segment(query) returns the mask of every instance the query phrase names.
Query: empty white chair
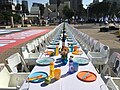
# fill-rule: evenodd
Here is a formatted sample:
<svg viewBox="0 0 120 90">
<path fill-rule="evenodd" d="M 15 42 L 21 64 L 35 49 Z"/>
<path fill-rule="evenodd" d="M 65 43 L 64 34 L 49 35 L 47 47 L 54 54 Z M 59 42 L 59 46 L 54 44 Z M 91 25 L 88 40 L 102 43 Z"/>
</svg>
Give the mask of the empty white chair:
<svg viewBox="0 0 120 90">
<path fill-rule="evenodd" d="M 88 54 L 87 55 L 92 62 L 93 64 L 102 65 L 106 64 L 108 60 L 109 56 L 109 52 L 110 52 L 109 46 L 108 46 L 101 44 L 100 51 L 101 52 L 88 52 Z"/>
<path fill-rule="evenodd" d="M 116 52 L 114 52 L 110 57 L 107 64 L 105 65 L 101 73 L 105 75 L 110 75 L 108 76 L 116 77 L 120 76 L 120 61 L 119 63 L 120 59 L 120 54 Z"/>
<path fill-rule="evenodd" d="M 18 89 L 23 84 L 23 82 L 27 77 L 29 75 L 29 73 L 10 73 L 8 70 L 5 66 L 1 69 L 1 71 L 0 71 L 0 90 L 18 90 Z M 18 86 L 20 86 L 18 87 Z"/>
<path fill-rule="evenodd" d="M 29 68 L 28 70 L 26 63 L 22 57 L 19 53 L 16 53 L 12 55 L 6 59 L 6 61 L 8 65 L 13 73 L 16 73 L 20 71 L 23 72 L 24 71 L 29 72 Z"/>
<path fill-rule="evenodd" d="M 29 43 L 26 44 L 28 52 L 33 53 L 37 52 L 36 51 L 36 50 L 35 46 L 33 42 Z"/>
<path fill-rule="evenodd" d="M 99 69 L 99 73 L 102 69 L 102 66 L 106 64 L 108 61 L 110 51 L 109 46 L 108 46 L 101 44 L 100 45 L 100 52 L 88 52 L 88 54 L 87 55 L 95 67 Z M 98 68 L 98 66 L 99 66 L 99 67 Z"/>
<path fill-rule="evenodd" d="M 101 75 L 104 81 L 106 80 L 106 83 L 109 89 L 110 90 L 120 90 L 120 83 L 119 85 L 120 81 L 120 54 L 116 52 L 114 52 L 110 57 L 109 61 L 108 62 L 103 69 L 101 73 Z"/>
<path fill-rule="evenodd" d="M 106 84 L 109 90 L 120 90 L 120 78 L 118 77 L 109 77 L 109 78 Z"/>
<path fill-rule="evenodd" d="M 93 51 L 96 52 L 100 52 L 100 45 L 101 43 L 99 41 L 95 40 L 94 42 L 94 46 Z"/>
<path fill-rule="evenodd" d="M 29 53 L 26 48 L 27 47 L 21 47 L 23 58 L 27 64 L 28 65 L 35 65 L 36 63 L 36 61 L 38 58 L 42 53 L 37 52 L 39 53 Z"/>
</svg>

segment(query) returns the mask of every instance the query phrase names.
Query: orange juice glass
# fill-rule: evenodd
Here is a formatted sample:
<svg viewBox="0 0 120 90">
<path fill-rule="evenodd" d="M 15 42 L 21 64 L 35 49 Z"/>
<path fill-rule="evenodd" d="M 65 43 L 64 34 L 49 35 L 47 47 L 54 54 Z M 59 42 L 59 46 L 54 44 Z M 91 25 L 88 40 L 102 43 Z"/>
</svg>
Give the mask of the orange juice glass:
<svg viewBox="0 0 120 90">
<path fill-rule="evenodd" d="M 59 69 L 55 69 L 54 72 L 54 78 L 57 80 L 59 80 L 61 76 L 61 70 Z"/>
<path fill-rule="evenodd" d="M 78 47 L 79 46 L 74 46 L 74 51 L 77 51 Z"/>
</svg>

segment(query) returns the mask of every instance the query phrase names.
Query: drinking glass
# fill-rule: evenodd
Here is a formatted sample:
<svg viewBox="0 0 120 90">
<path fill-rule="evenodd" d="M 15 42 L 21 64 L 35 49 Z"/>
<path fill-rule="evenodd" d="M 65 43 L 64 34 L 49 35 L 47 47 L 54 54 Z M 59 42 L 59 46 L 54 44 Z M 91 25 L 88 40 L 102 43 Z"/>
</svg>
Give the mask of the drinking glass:
<svg viewBox="0 0 120 90">
<path fill-rule="evenodd" d="M 57 80 L 59 80 L 61 76 L 61 70 L 59 69 L 55 69 L 54 72 L 54 78 Z"/>
</svg>

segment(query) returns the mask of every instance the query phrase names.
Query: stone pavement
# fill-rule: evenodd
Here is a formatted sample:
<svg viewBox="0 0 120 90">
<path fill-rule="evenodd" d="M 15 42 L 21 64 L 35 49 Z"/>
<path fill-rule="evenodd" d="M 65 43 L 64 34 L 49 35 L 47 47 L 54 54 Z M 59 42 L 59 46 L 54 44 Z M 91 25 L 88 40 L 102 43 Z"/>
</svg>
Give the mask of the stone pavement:
<svg viewBox="0 0 120 90">
<path fill-rule="evenodd" d="M 97 25 L 91 24 L 84 24 L 82 25 L 73 25 L 74 27 L 78 29 L 82 32 L 87 34 L 92 37 L 98 40 L 102 43 L 109 46 L 110 48 L 110 56 L 114 51 L 115 53 L 115 51 L 120 53 L 120 43 L 119 39 L 120 39 L 118 36 L 118 30 L 112 30 L 108 32 L 98 32 L 100 31 L 100 27 L 97 23 Z"/>
</svg>

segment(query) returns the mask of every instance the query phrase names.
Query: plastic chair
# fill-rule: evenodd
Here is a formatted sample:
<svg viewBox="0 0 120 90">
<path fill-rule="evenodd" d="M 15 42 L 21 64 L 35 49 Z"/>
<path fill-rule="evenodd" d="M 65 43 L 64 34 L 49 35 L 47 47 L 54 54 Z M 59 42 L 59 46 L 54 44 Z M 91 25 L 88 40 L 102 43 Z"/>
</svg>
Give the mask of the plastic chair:
<svg viewBox="0 0 120 90">
<path fill-rule="evenodd" d="M 89 57 L 93 64 L 102 65 L 106 64 L 108 60 L 110 51 L 109 46 L 103 45 L 101 43 L 100 52 L 88 52 L 87 56 Z"/>
<path fill-rule="evenodd" d="M 106 84 L 109 90 L 120 90 L 120 83 L 119 85 L 120 81 L 120 78 L 116 77 L 112 78 L 114 77 L 109 77 L 109 78 Z"/>
<path fill-rule="evenodd" d="M 107 80 L 105 82 L 109 89 L 112 90 L 119 90 L 120 88 L 120 84 L 119 86 L 120 80 L 120 54 L 116 52 L 114 52 L 110 57 L 109 61 L 108 62 L 104 67 L 101 73 L 102 78 L 105 78 L 102 80 Z"/>
<path fill-rule="evenodd" d="M 36 61 L 38 58 L 42 53 L 30 53 L 28 52 L 26 47 L 21 47 L 22 53 L 24 60 L 27 64 L 28 65 L 35 65 L 36 63 Z"/>
<path fill-rule="evenodd" d="M 105 65 L 101 73 L 105 75 L 108 75 L 114 77 L 120 77 L 120 54 L 116 52 L 114 52 L 110 57 L 107 64 Z"/>
<path fill-rule="evenodd" d="M 22 57 L 19 53 L 16 53 L 12 55 L 6 59 L 7 64 L 10 68 L 13 73 L 18 73 L 19 71 L 24 72 L 22 71 L 29 72 L 29 68 L 28 70 L 26 63 Z"/>
<path fill-rule="evenodd" d="M 26 79 L 29 74 L 30 73 L 10 73 L 6 67 L 4 66 L 0 72 L 0 90 L 18 90 L 19 88 L 20 86 L 21 88 L 22 83 L 23 85 L 24 79 Z M 18 86 L 19 86 L 19 87 L 18 88 Z"/>
<path fill-rule="evenodd" d="M 35 46 L 33 42 L 29 43 L 26 44 L 26 45 L 28 52 L 33 53 L 37 52 Z"/>
<path fill-rule="evenodd" d="M 101 44 L 100 47 L 100 52 L 88 52 L 87 57 L 88 55 L 88 57 L 94 65 L 95 67 L 99 69 L 99 73 L 102 69 L 104 64 L 105 65 L 108 61 L 110 51 L 109 46 L 108 46 Z M 99 67 L 98 68 L 98 66 L 99 66 Z"/>
</svg>

